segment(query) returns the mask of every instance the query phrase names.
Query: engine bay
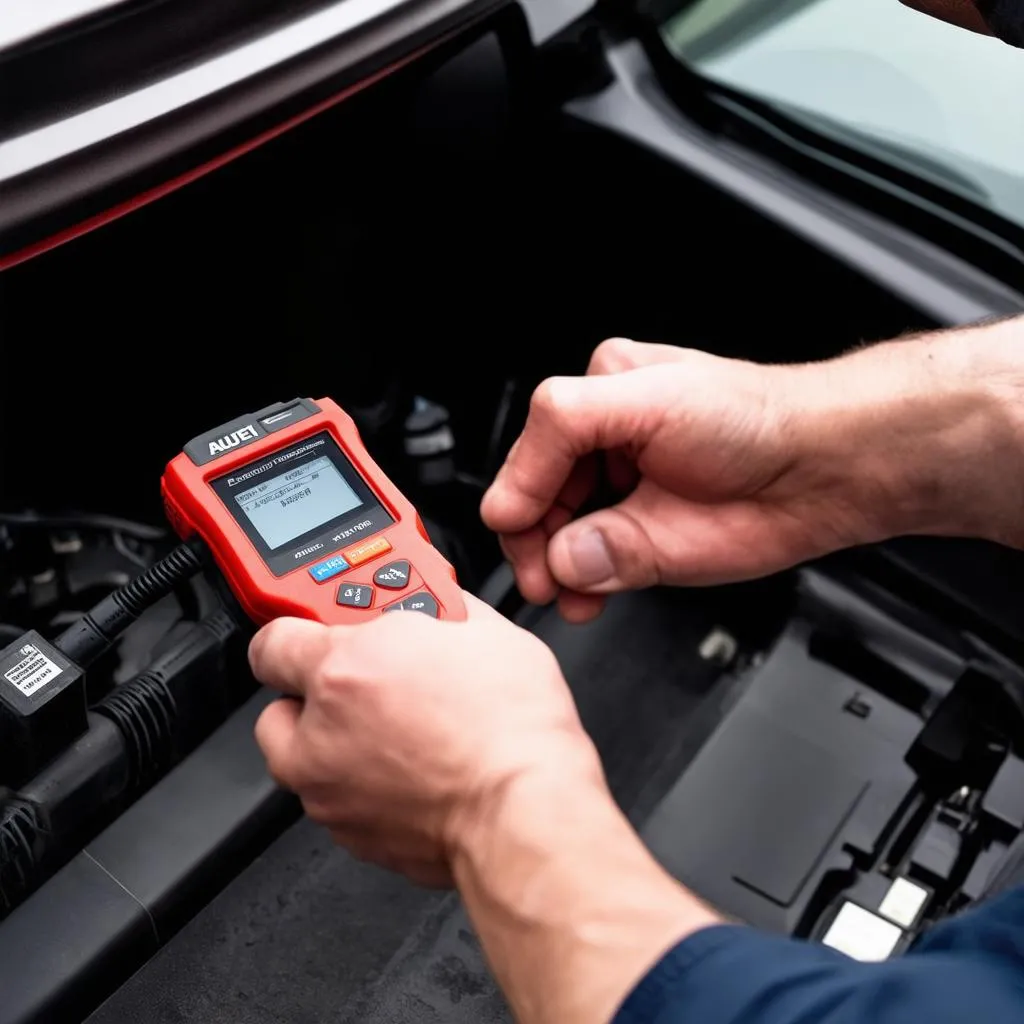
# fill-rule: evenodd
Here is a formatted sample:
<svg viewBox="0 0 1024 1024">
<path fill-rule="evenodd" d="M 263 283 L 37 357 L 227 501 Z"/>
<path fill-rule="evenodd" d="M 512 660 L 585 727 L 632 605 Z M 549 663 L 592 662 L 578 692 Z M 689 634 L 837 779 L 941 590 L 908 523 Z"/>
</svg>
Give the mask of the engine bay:
<svg viewBox="0 0 1024 1024">
<path fill-rule="evenodd" d="M 533 388 L 548 375 L 581 372 L 597 342 L 618 334 L 774 362 L 824 358 L 857 343 L 934 325 L 921 313 L 769 221 L 651 155 L 554 110 L 516 109 L 500 39 L 485 33 L 470 46 L 380 85 L 179 192 L 0 276 L 6 379 L 38 382 L 40 339 L 51 339 L 44 411 L 38 385 L 7 387 L 0 412 L 0 646 L 52 640 L 175 548 L 160 507 L 159 476 L 187 439 L 238 412 L 301 396 L 330 394 L 354 417 L 368 450 L 422 513 L 429 534 L 468 589 L 547 641 L 559 657 L 617 796 L 660 861 L 726 914 L 777 931 L 820 940 L 868 960 L 897 953 L 931 924 L 995 892 L 1024 870 L 1024 611 L 1014 597 L 1024 558 L 978 543 L 910 540 L 849 553 L 748 585 L 622 595 L 595 624 L 568 627 L 553 609 L 524 605 L 477 508 L 522 424 Z M 400 887 L 335 852 L 266 776 L 250 732 L 265 701 L 244 659 L 250 627 L 213 573 L 178 582 L 89 667 L 81 717 L 67 710 L 31 727 L 0 717 L 0 1024 L 65 1021 L 138 1019 L 151 991 L 163 993 L 157 1020 L 172 1020 L 180 1000 L 192 1000 L 189 1019 L 213 1020 L 228 977 L 291 1020 L 328 1004 L 361 1021 L 417 1019 L 402 994 L 436 1005 L 441 1019 L 458 1022 L 500 1001 L 457 902 Z M 285 958 L 289 984 L 268 986 L 270 958 Z M 284 948 L 291 928 L 313 933 L 294 956 Z M 328 963 L 352 962 L 339 982 Z"/>
</svg>

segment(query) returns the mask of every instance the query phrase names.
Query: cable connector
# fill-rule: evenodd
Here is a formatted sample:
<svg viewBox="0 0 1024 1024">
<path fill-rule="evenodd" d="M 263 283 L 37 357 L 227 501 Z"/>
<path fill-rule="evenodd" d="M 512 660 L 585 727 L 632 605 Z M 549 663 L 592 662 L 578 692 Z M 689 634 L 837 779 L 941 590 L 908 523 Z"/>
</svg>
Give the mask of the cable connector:
<svg viewBox="0 0 1024 1024">
<path fill-rule="evenodd" d="M 203 549 L 198 541 L 191 541 L 180 545 L 129 583 L 110 594 L 79 620 L 64 631 L 55 641 L 56 646 L 79 665 L 86 668 L 97 660 L 132 623 L 146 610 L 171 592 L 176 586 L 200 572 L 203 567 Z"/>
<path fill-rule="evenodd" d="M 87 728 L 87 706 L 84 671 L 53 644 L 46 640 L 37 631 L 28 631 L 15 642 L 0 650 L 0 784 L 14 787 L 33 775 Z"/>
</svg>

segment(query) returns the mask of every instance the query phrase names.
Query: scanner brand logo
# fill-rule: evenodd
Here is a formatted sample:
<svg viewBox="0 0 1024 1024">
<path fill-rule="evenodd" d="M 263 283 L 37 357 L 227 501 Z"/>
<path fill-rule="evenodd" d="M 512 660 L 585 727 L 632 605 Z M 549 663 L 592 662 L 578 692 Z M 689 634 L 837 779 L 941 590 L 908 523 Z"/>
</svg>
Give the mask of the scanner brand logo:
<svg viewBox="0 0 1024 1024">
<path fill-rule="evenodd" d="M 209 452 L 211 456 L 222 454 L 244 443 L 257 438 L 258 434 L 255 425 L 250 424 L 215 440 L 209 442 Z"/>
</svg>

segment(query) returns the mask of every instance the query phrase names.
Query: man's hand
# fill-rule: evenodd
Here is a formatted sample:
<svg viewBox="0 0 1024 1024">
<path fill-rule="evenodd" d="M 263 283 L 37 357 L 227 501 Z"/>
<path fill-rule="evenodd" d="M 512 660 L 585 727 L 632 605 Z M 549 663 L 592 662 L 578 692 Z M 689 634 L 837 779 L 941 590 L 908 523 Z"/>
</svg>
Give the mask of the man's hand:
<svg viewBox="0 0 1024 1024">
<path fill-rule="evenodd" d="M 598 346 L 585 378 L 550 378 L 535 393 L 526 426 L 482 504 L 483 519 L 500 537 L 524 597 L 539 604 L 557 597 L 565 617 L 580 622 L 597 614 L 607 593 L 659 583 L 708 584 L 764 575 L 844 547 L 906 533 L 949 533 L 1020 543 L 1024 491 L 1021 337 L 1024 320 L 879 345 L 830 362 L 800 366 L 768 366 L 718 358 L 698 351 L 614 339 Z M 602 470 L 622 498 L 618 503 L 577 519 Z"/>
<path fill-rule="evenodd" d="M 526 426 L 482 504 L 483 520 L 499 533 L 524 597 L 545 604 L 561 589 L 560 605 L 569 620 L 586 620 L 599 610 L 603 594 L 661 583 L 714 583 L 768 573 L 867 533 L 860 509 L 841 508 L 815 486 L 795 458 L 794 386 L 785 369 L 722 359 L 693 350 L 614 339 L 596 348 L 585 377 L 548 379 L 535 393 Z M 578 507 L 589 498 L 602 469 L 613 489 L 625 495 L 619 503 L 573 522 Z"/>
<path fill-rule="evenodd" d="M 276 780 L 298 793 L 309 816 L 330 828 L 336 840 L 360 857 L 400 871 L 424 885 L 457 884 L 498 979 L 522 1024 L 588 1024 L 609 1019 L 631 988 L 664 951 L 686 935 L 718 922 L 718 917 L 657 866 L 611 798 L 593 746 L 581 728 L 569 691 L 552 654 L 542 643 L 467 595 L 471 619 L 463 623 L 442 622 L 414 613 L 387 615 L 357 627 L 331 627 L 293 619 L 280 619 L 262 629 L 249 648 L 255 676 L 289 696 L 265 709 L 257 724 L 257 738 Z"/>
<path fill-rule="evenodd" d="M 294 698 L 272 703 L 257 721 L 257 738 L 276 781 L 300 795 L 308 817 L 329 827 L 337 841 L 359 856 L 398 870 L 424 884 L 450 885 L 450 863 L 467 830 L 486 817 L 525 776 L 579 781 L 581 786 L 603 786 L 597 755 L 582 729 L 571 696 L 553 654 L 541 642 L 467 594 L 472 617 L 465 623 L 439 622 L 415 613 L 384 616 L 359 627 L 329 627 L 299 619 L 280 619 L 265 627 L 252 642 L 249 656 L 256 678 Z"/>
</svg>

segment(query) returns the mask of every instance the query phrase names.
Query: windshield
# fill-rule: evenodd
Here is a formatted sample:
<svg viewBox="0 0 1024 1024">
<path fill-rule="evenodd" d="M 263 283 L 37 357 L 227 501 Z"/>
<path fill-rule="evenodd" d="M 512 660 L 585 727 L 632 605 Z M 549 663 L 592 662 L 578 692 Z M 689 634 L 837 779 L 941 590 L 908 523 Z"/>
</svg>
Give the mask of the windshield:
<svg viewBox="0 0 1024 1024">
<path fill-rule="evenodd" d="M 782 111 L 869 153 L 952 189 L 1024 225 L 1024 51 L 918 14 L 892 0 L 680 0 L 677 13 L 665 20 L 662 31 L 669 49 L 709 79 L 768 101 Z"/>
</svg>

